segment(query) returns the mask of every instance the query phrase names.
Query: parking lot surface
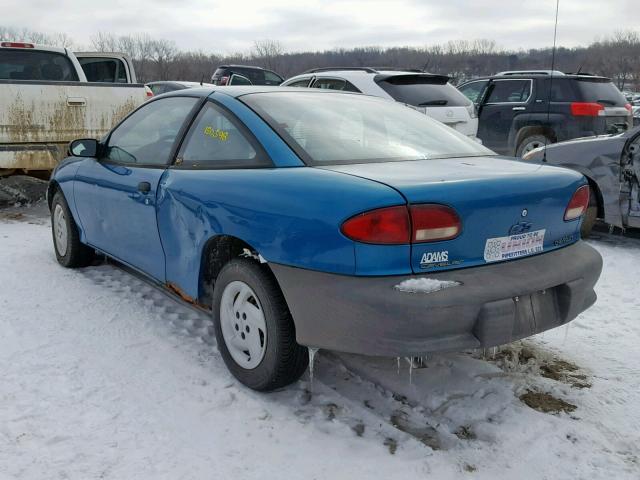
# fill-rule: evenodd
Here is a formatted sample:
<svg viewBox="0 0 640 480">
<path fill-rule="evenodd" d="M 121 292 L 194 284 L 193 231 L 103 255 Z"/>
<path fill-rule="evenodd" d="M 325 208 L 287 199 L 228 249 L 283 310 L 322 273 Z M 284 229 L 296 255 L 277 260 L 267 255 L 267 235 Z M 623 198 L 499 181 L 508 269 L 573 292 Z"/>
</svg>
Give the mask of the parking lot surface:
<svg viewBox="0 0 640 480">
<path fill-rule="evenodd" d="M 405 359 L 368 358 L 322 351 L 316 358 L 313 384 L 306 374 L 301 381 L 273 394 L 259 394 L 242 387 L 227 371 L 216 348 L 211 319 L 109 262 L 74 271 L 62 269 L 54 258 L 47 210 L 41 206 L 0 211 L 0 391 L 0 478 L 168 478 L 346 478 L 542 478 L 637 479 L 640 468 L 640 295 L 640 240 L 599 232 L 590 242 L 604 256 L 604 271 L 597 288 L 598 302 L 568 326 L 490 352 L 473 351 L 431 356 L 421 368 L 411 368 Z"/>
</svg>

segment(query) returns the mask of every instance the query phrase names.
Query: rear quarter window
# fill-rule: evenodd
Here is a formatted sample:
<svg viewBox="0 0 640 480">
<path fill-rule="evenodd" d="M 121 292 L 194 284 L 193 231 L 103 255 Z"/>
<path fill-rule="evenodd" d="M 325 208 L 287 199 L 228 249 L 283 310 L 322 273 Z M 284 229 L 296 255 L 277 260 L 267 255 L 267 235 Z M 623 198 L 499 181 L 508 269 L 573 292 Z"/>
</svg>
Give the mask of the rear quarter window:
<svg viewBox="0 0 640 480">
<path fill-rule="evenodd" d="M 265 71 L 264 73 L 265 79 L 265 83 L 268 85 L 280 85 L 283 81 L 283 79 L 279 76 L 274 73 L 269 71 Z"/>
<path fill-rule="evenodd" d="M 390 79 L 379 81 L 378 85 L 395 100 L 399 102 L 415 106 L 427 106 L 431 107 L 444 106 L 450 107 L 463 106 L 467 106 L 471 103 L 469 99 L 463 95 L 460 91 L 448 83 L 435 83 L 427 78 L 416 77 L 415 79 L 407 80 L 406 78 L 402 80 L 396 80 L 393 76 Z"/>
<path fill-rule="evenodd" d="M 73 81 L 78 81 L 78 77 L 74 67 L 70 60 L 64 55 L 58 53 L 34 50 L 18 49 L 0 49 L 0 79 L 9 80 Z"/>
<path fill-rule="evenodd" d="M 121 60 L 114 58 L 102 58 L 98 57 L 94 58 L 86 57 L 78 59 L 89 82 L 120 83 L 128 83 L 125 65 Z"/>
<path fill-rule="evenodd" d="M 527 102 L 531 95 L 532 81 L 528 79 L 518 80 L 510 80 L 494 80 L 488 97 L 485 103 L 522 103 Z"/>
<path fill-rule="evenodd" d="M 312 88 L 324 89 L 345 91 L 354 92 L 360 92 L 352 83 L 344 79 L 332 78 L 319 78 L 313 83 Z"/>
<path fill-rule="evenodd" d="M 255 69 L 243 68 L 239 67 L 239 68 L 233 67 L 235 68 L 230 69 L 230 72 L 239 74 L 249 79 L 253 85 L 265 85 L 265 75 L 264 71 Z"/>
</svg>

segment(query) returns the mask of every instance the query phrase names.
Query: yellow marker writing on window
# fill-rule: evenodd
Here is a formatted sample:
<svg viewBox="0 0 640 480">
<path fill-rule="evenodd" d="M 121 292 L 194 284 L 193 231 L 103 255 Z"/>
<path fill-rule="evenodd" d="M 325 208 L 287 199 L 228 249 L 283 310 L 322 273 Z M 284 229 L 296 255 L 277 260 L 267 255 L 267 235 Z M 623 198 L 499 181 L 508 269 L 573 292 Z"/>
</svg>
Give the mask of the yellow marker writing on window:
<svg viewBox="0 0 640 480">
<path fill-rule="evenodd" d="M 229 132 L 218 129 L 214 129 L 212 126 L 208 126 L 204 128 L 204 134 L 214 139 L 218 139 L 220 141 L 226 141 L 228 140 Z"/>
</svg>

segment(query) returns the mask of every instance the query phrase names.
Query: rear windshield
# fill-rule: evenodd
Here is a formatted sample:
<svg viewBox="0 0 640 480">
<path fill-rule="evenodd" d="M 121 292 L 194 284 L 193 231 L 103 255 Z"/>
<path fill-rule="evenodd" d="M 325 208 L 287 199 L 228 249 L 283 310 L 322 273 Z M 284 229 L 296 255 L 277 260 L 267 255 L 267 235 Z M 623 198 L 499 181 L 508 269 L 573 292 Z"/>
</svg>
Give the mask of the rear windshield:
<svg viewBox="0 0 640 480">
<path fill-rule="evenodd" d="M 57 53 L 33 50 L 19 49 L 0 49 L 0 79 L 9 80 L 33 80 L 56 81 L 78 81 L 78 77 L 72 63 L 66 56 Z"/>
<path fill-rule="evenodd" d="M 582 101 L 603 103 L 604 105 L 617 106 L 624 106 L 627 102 L 625 98 L 615 85 L 609 81 L 599 81 L 588 79 L 575 81 L 575 83 L 580 94 Z"/>
<path fill-rule="evenodd" d="M 454 87 L 448 83 L 417 76 L 398 76 L 384 80 L 378 81 L 378 85 L 395 100 L 399 102 L 415 106 L 435 107 L 442 106 L 452 107 L 453 106 L 467 106 L 471 104 L 470 100 Z"/>
<path fill-rule="evenodd" d="M 251 94 L 238 97 L 260 115 L 309 165 L 326 165 L 350 163 L 366 163 L 493 155 L 492 151 L 441 123 L 403 105 L 378 98 L 354 94 L 332 93 L 325 91 L 311 92 L 300 90 L 300 92 L 275 92 Z"/>
</svg>

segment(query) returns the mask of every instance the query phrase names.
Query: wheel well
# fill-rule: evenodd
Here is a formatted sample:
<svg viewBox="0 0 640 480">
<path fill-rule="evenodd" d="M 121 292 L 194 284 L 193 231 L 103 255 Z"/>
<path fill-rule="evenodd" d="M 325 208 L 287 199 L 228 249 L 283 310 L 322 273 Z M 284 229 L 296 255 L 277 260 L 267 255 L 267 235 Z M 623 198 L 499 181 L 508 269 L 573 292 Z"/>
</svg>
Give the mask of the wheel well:
<svg viewBox="0 0 640 480">
<path fill-rule="evenodd" d="M 233 259 L 242 256 L 255 259 L 259 262 L 258 258 L 260 258 L 257 251 L 247 243 L 236 237 L 225 235 L 218 235 L 208 240 L 204 247 L 201 262 L 199 281 L 199 303 L 206 305 L 211 305 L 212 297 L 212 288 L 218 276 L 224 265 Z M 263 265 L 270 270 L 266 264 Z"/>
<path fill-rule="evenodd" d="M 47 194 L 46 196 L 49 209 L 50 210 L 51 210 L 53 198 L 55 194 L 60 188 L 58 182 L 54 180 L 51 180 L 47 188 Z"/>
<path fill-rule="evenodd" d="M 597 205 L 597 218 L 604 219 L 605 215 L 604 208 L 604 203 L 602 194 L 598 186 L 597 182 L 590 178 L 591 177 L 586 177 L 590 188 L 594 193 L 596 197 Z"/>
<path fill-rule="evenodd" d="M 518 149 L 522 141 L 526 138 L 533 135 L 542 135 L 550 139 L 552 144 L 553 143 L 557 142 L 557 136 L 553 128 L 540 125 L 535 126 L 529 126 L 521 128 L 518 133 L 515 144 L 516 146 L 516 150 Z"/>
</svg>

